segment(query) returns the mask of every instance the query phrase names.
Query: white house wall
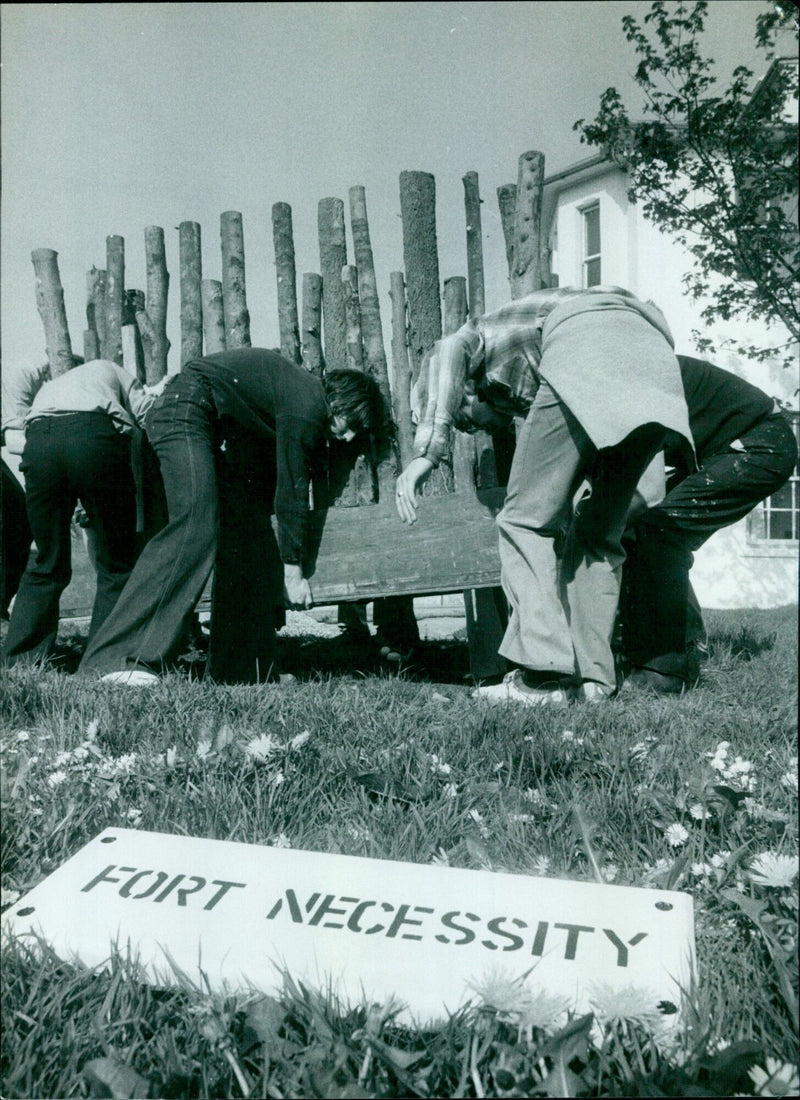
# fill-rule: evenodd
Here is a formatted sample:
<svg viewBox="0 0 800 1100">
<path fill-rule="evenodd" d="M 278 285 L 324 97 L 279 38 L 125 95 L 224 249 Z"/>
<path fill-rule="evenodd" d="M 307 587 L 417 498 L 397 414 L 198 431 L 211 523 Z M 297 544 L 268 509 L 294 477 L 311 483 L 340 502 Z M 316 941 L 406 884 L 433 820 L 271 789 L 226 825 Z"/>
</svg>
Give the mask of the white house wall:
<svg viewBox="0 0 800 1100">
<path fill-rule="evenodd" d="M 733 322 L 722 332 L 707 329 L 699 319 L 699 306 L 686 295 L 681 279 L 692 263 L 683 248 L 642 216 L 641 208 L 628 202 L 625 174 L 609 163 L 592 170 L 590 178 L 560 181 L 551 233 L 552 267 L 563 287 L 582 285 L 583 234 L 582 210 L 596 201 L 600 203 L 601 282 L 624 286 L 643 299 L 652 299 L 663 310 L 673 332 L 677 353 L 699 355 L 692 336 L 693 329 L 712 336 L 732 337 L 756 344 L 780 345 L 786 338 L 782 328 Z M 691 578 L 701 605 L 708 608 L 771 607 L 797 603 L 798 543 L 760 543 L 749 540 L 746 519 L 715 534 L 697 554 Z M 789 371 L 777 365 L 749 362 L 727 350 L 712 357 L 719 366 L 745 378 L 796 409 L 798 381 L 797 371 Z"/>
</svg>

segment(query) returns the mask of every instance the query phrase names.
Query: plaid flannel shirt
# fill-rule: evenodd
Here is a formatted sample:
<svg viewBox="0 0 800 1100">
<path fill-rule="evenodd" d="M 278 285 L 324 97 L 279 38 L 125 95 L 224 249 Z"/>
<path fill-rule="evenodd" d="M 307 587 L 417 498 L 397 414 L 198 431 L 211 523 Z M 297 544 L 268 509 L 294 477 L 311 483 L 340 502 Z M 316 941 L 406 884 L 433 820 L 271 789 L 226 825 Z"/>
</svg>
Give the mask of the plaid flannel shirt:
<svg viewBox="0 0 800 1100">
<path fill-rule="evenodd" d="M 511 415 L 526 415 L 539 386 L 538 366 L 541 356 L 542 325 L 548 315 L 563 299 L 587 292 L 572 288 L 555 288 L 535 292 L 505 305 L 498 310 L 467 322 L 457 332 L 438 341 L 422 366 L 419 377 L 412 388 L 412 414 L 417 422 L 414 445 L 414 457 L 425 457 L 437 465 L 448 452 L 451 432 L 466 395 L 478 393 L 498 411 Z"/>
</svg>

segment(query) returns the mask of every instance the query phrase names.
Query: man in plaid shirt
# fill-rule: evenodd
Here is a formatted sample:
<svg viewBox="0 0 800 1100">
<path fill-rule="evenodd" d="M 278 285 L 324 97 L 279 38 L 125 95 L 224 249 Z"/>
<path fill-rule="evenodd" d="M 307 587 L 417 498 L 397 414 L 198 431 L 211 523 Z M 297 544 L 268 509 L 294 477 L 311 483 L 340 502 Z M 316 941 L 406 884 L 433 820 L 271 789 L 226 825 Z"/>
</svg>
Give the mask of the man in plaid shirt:
<svg viewBox="0 0 800 1100">
<path fill-rule="evenodd" d="M 503 586 L 513 613 L 499 652 L 518 667 L 500 684 L 480 687 L 475 695 L 491 703 L 563 705 L 575 698 L 594 702 L 610 697 L 617 686 L 610 640 L 618 603 L 624 523 L 640 478 L 670 436 L 694 463 L 685 399 L 670 331 L 659 309 L 618 288 L 597 287 L 587 291 L 568 288 L 539 291 L 469 323 L 437 344 L 427 364 L 427 398 L 415 438 L 415 456 L 397 480 L 396 508 L 403 522 L 415 522 L 418 487 L 444 455 L 452 425 L 496 426 L 530 410 L 517 442 L 504 509 L 498 517 Z M 588 477 L 593 487 L 573 516 L 572 497 Z"/>
</svg>

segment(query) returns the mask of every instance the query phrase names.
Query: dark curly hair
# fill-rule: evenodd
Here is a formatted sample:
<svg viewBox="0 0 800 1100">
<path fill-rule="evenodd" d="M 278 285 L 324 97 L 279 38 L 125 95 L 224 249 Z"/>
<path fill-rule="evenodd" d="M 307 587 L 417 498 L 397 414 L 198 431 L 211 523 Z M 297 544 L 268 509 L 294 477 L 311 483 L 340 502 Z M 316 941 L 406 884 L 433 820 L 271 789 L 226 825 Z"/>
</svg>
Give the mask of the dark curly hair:
<svg viewBox="0 0 800 1100">
<path fill-rule="evenodd" d="M 356 434 L 374 434 L 383 428 L 387 421 L 387 412 L 379 388 L 372 377 L 365 373 L 352 369 L 340 369 L 327 372 L 323 380 L 326 399 L 332 416 L 342 417 Z"/>
</svg>

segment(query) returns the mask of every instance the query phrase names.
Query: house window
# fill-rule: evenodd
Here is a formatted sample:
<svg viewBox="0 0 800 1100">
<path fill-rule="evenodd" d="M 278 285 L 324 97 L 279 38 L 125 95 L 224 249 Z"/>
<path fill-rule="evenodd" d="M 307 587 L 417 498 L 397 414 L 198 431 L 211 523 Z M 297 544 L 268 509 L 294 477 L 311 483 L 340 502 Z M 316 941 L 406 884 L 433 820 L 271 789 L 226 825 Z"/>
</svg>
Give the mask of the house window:
<svg viewBox="0 0 800 1100">
<path fill-rule="evenodd" d="M 758 506 L 748 517 L 748 537 L 751 542 L 768 542 L 784 546 L 791 542 L 797 542 L 800 535 L 800 477 L 797 465 L 792 475 L 784 486 Z M 800 441 L 800 412 L 789 413 L 795 434 Z"/>
<path fill-rule="evenodd" d="M 599 202 L 582 209 L 583 227 L 583 243 L 582 286 L 587 287 L 598 286 L 601 282 L 601 269 L 600 210 Z"/>
</svg>

